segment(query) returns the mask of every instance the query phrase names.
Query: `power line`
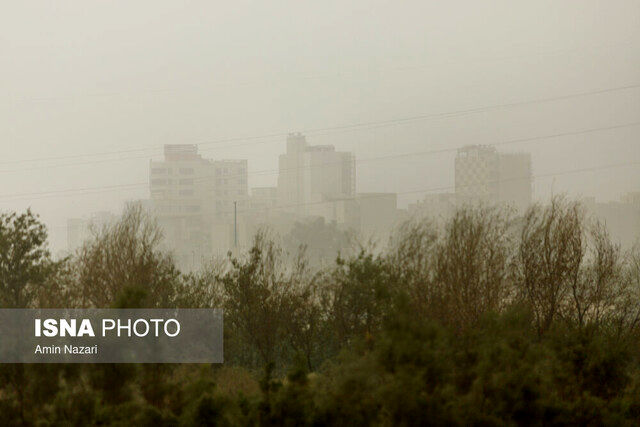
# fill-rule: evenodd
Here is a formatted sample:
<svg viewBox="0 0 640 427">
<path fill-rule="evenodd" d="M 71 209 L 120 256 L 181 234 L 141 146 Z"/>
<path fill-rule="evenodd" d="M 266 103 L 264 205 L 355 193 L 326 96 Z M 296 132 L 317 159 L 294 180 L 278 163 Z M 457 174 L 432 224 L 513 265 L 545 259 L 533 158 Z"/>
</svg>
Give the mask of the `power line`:
<svg viewBox="0 0 640 427">
<path fill-rule="evenodd" d="M 548 135 L 524 138 L 519 138 L 488 144 L 490 146 L 504 146 L 513 144 L 530 142 L 567 136 L 581 135 L 608 130 L 620 129 L 630 127 L 634 127 L 640 125 L 640 121 L 603 127 L 593 128 L 579 131 L 565 132 Z M 407 157 L 457 152 L 459 148 L 443 148 L 431 150 L 418 151 L 359 159 L 355 159 L 357 163 Z M 282 171 L 286 172 L 338 165 L 342 162 L 331 162 L 318 165 L 313 165 L 294 168 L 264 170 L 252 172 L 250 175 L 265 175 L 278 173 Z M 226 176 L 226 178 L 240 177 L 243 175 L 236 175 L 234 176 Z"/>
<path fill-rule="evenodd" d="M 575 98 L 624 90 L 633 89 L 640 87 L 640 83 L 631 85 L 617 87 L 565 95 L 538 99 L 505 103 L 488 106 L 478 107 L 454 111 L 419 115 L 404 118 L 381 121 L 364 122 L 356 124 L 317 129 L 313 129 L 304 132 L 309 132 L 331 130 L 339 130 L 363 126 L 385 124 L 396 124 L 411 121 L 470 114 L 500 109 L 517 107 L 531 104 L 542 103 Z"/>
<path fill-rule="evenodd" d="M 318 128 L 309 128 L 300 132 L 312 136 L 327 133 L 337 133 L 398 125 L 422 120 L 455 117 L 483 112 L 517 107 L 534 104 L 564 100 L 640 88 L 640 84 L 627 85 L 544 98 L 512 102 L 436 113 L 431 113 L 386 120 L 363 122 Z M 123 150 L 50 157 L 33 158 L 0 162 L 0 164 L 11 164 L 63 160 L 130 153 L 135 152 L 143 152 L 162 149 L 162 146 L 150 146 Z M 278 132 L 267 134 L 226 138 L 197 143 L 197 145 L 215 145 L 228 142 L 249 141 L 288 136 L 289 132 Z M 233 148 L 241 146 L 265 143 L 264 141 L 222 146 L 216 148 Z M 124 158 L 108 160 L 117 161 Z"/>
<path fill-rule="evenodd" d="M 125 184 L 117 184 L 108 186 L 88 187 L 55 190 L 40 192 L 26 193 L 22 193 L 0 196 L 0 201 L 4 201 L 17 200 L 33 196 L 51 195 L 53 197 L 57 197 L 73 195 L 84 195 L 93 194 L 94 190 L 101 193 L 105 190 L 110 191 L 148 186 L 149 182 L 145 181 Z M 628 123 L 587 129 L 578 131 L 565 132 L 548 135 L 514 139 L 504 141 L 487 145 L 499 146 L 545 140 L 554 138 L 592 133 L 602 131 L 618 129 L 636 126 L 640 125 L 640 121 Z M 358 163 L 399 158 L 445 153 L 452 152 L 456 152 L 459 148 L 444 148 L 429 150 L 387 155 L 355 160 Z M 333 166 L 341 164 L 341 162 L 331 162 L 318 165 L 312 165 L 295 168 L 275 169 L 268 169 L 247 173 L 246 176 L 275 174 L 282 172 L 290 172 L 300 170 Z M 211 175 L 197 178 L 193 178 L 193 182 L 202 182 L 215 178 Z M 228 179 L 241 178 L 245 176 L 243 173 L 239 175 L 230 175 L 222 176 L 219 178 Z M 70 192 L 82 192 L 78 194 L 57 194 L 60 193 L 68 193 Z"/>
<path fill-rule="evenodd" d="M 267 211 L 275 211 L 290 208 L 322 204 L 365 199 L 386 197 L 389 193 L 381 193 L 379 194 L 371 194 L 310 202 L 285 205 L 236 210 L 237 214 Z M 531 177 L 532 180 L 543 178 L 603 170 L 640 165 L 640 162 L 626 162 L 620 163 L 567 170 L 549 173 L 533 175 Z M 478 184 L 469 184 L 467 185 L 452 185 L 411 190 L 393 193 L 392 194 L 399 195 L 416 194 L 452 190 L 458 188 L 475 186 Z M 490 181 L 487 183 L 490 184 L 522 180 L 522 177 Z M 235 211 L 223 211 L 218 213 L 224 215 L 233 213 Z M 58 226 L 61 228 L 66 226 Z"/>
<path fill-rule="evenodd" d="M 608 165 L 576 169 L 546 174 L 532 175 L 532 179 L 569 174 L 621 167 L 629 166 L 640 165 L 640 162 L 627 162 Z M 28 198 L 31 200 L 36 199 L 67 196 L 80 196 L 108 191 L 114 187 L 121 187 L 124 189 L 128 189 L 125 187 L 131 187 L 139 184 L 127 184 L 119 186 L 98 187 L 98 191 L 78 194 L 66 194 L 44 195 L 44 197 L 40 197 Z M 426 192 L 450 190 L 457 188 L 455 186 L 448 186 L 425 189 L 400 192 L 394 193 L 400 195 Z M 313 202 L 307 203 L 310 204 L 333 202 L 340 200 L 355 200 L 356 196 L 352 198 L 340 199 L 327 201 Z M 298 205 L 292 205 L 273 207 L 270 209 L 280 209 L 288 207 L 302 206 L 307 204 L 300 204 Z M 26 197 L 21 197 L 17 198 L 7 199 L 1 201 L 9 201 L 23 199 Z M 511 181 L 509 180 L 503 180 L 501 181 L 496 181 L 494 182 Z M 516 180 L 523 179 L 521 178 L 517 178 Z M 70 191 L 68 190 L 60 190 L 63 191 Z"/>
<path fill-rule="evenodd" d="M 638 126 L 640 125 L 640 121 L 633 122 L 616 125 L 593 128 L 578 131 L 564 132 L 547 135 L 507 140 L 485 145 L 494 146 L 503 146 L 549 139 L 561 137 L 588 134 L 596 132 L 619 129 Z M 354 160 L 359 164 L 365 162 L 407 157 L 457 152 L 458 148 L 442 148 L 436 149 L 410 152 L 373 157 Z M 282 172 L 293 172 L 298 170 L 302 170 L 340 165 L 343 162 L 330 162 L 317 165 L 303 166 L 295 168 L 275 169 L 266 169 L 247 173 L 247 176 L 264 175 L 270 175 Z M 228 175 L 221 177 L 227 179 L 242 178 L 245 174 L 238 174 L 234 175 Z M 204 181 L 213 178 L 213 176 L 207 176 L 194 179 L 194 181 Z"/>
<path fill-rule="evenodd" d="M 561 133 L 540 137 L 518 139 L 498 143 L 486 144 L 495 146 L 511 144 L 511 143 L 526 142 L 533 139 L 558 137 L 591 133 L 595 131 L 608 130 L 637 126 L 640 122 L 631 122 L 625 124 L 602 127 L 581 131 Z M 131 157 L 112 159 L 106 159 L 57 165 L 42 166 L 30 168 L 25 168 L 6 170 L 0 170 L 0 174 L 5 173 L 23 172 L 36 170 L 51 169 L 70 166 L 95 164 L 126 160 L 141 159 L 148 159 L 148 156 L 143 156 Z M 396 155 L 398 157 L 402 157 L 416 154 L 417 155 L 429 153 L 441 153 L 454 151 L 458 149 L 441 149 L 439 150 L 431 150 L 424 152 L 414 152 Z M 278 172 L 279 170 L 272 170 L 265 170 L 252 172 L 247 175 L 258 175 L 267 172 Z M 236 176 L 226 176 L 228 178 L 240 177 L 244 175 L 238 175 Z M 371 159 L 362 159 L 361 161 L 366 161 Z"/>
<path fill-rule="evenodd" d="M 627 162 L 620 163 L 561 171 L 552 173 L 540 174 L 531 176 L 532 180 L 542 178 L 558 176 L 579 173 L 610 169 L 621 167 L 640 165 L 640 162 Z M 311 202 L 264 208 L 250 209 L 239 212 L 261 211 L 266 209 L 275 210 L 290 208 L 327 203 L 333 203 L 343 201 L 351 201 L 366 198 L 373 198 L 384 197 L 388 194 L 383 193 L 379 194 L 369 194 L 365 196 L 359 196 Z M 462 187 L 472 187 L 478 184 L 470 184 L 468 185 L 453 185 L 438 187 L 434 187 L 393 193 L 393 194 L 400 195 L 432 192 L 450 190 Z M 524 178 L 517 178 L 489 181 L 489 184 L 521 180 Z"/>
</svg>

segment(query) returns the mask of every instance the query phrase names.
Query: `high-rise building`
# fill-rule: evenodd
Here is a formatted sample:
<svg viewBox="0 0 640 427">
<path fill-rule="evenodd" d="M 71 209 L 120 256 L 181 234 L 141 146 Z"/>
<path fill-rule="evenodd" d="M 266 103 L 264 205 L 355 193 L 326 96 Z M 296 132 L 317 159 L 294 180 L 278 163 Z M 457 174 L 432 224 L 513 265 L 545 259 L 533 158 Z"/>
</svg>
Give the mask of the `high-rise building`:
<svg viewBox="0 0 640 427">
<path fill-rule="evenodd" d="M 455 161 L 455 190 L 457 203 L 467 203 L 506 204 L 522 212 L 531 203 L 532 195 L 531 156 L 527 153 L 498 153 L 494 146 L 470 145 L 459 149 Z"/>
<path fill-rule="evenodd" d="M 598 202 L 594 196 L 581 198 L 581 203 L 588 213 L 592 220 L 596 220 L 605 225 L 611 239 L 616 243 L 620 245 L 623 250 L 627 250 L 632 248 L 640 242 L 640 192 L 632 192 L 622 195 L 619 201 L 614 201 Z"/>
<path fill-rule="evenodd" d="M 234 209 L 244 210 L 248 204 L 247 202 L 249 197 L 248 193 L 247 172 L 247 160 L 220 160 L 211 162 L 215 176 L 215 180 L 213 188 L 213 201 L 215 204 L 215 218 L 219 221 L 229 221 L 233 219 Z"/>
<path fill-rule="evenodd" d="M 324 203 L 338 200 L 351 199 L 355 196 L 355 156 L 349 152 L 336 152 L 333 145 L 321 145 L 313 146 L 308 144 L 305 137 L 299 133 L 288 135 L 286 154 L 280 155 L 279 160 L 278 195 L 278 202 L 283 211 L 292 213 L 298 216 L 308 216 L 327 210 L 317 205 Z"/>
<path fill-rule="evenodd" d="M 200 215 L 210 206 L 211 193 L 214 176 L 211 163 L 203 158 L 198 154 L 196 145 L 164 145 L 164 161 L 150 161 L 150 174 L 149 178 L 151 199 L 158 215 L 165 217 L 192 217 Z"/>
<path fill-rule="evenodd" d="M 164 160 L 150 162 L 150 192 L 153 209 L 164 232 L 167 246 L 174 251 L 181 266 L 191 267 L 197 265 L 200 259 L 211 254 L 214 246 L 228 248 L 231 244 L 229 234 L 226 230 L 223 236 L 217 235 L 216 230 L 226 229 L 233 225 L 234 215 L 234 201 L 238 209 L 244 208 L 248 197 L 247 190 L 247 160 L 208 160 L 201 156 L 196 145 L 164 145 Z"/>
<path fill-rule="evenodd" d="M 487 203 L 495 203 L 498 201 L 499 183 L 499 155 L 494 147 L 474 145 L 464 147 L 458 150 L 455 160 L 455 187 L 456 197 L 459 203 L 468 203 L 481 201 Z"/>
</svg>

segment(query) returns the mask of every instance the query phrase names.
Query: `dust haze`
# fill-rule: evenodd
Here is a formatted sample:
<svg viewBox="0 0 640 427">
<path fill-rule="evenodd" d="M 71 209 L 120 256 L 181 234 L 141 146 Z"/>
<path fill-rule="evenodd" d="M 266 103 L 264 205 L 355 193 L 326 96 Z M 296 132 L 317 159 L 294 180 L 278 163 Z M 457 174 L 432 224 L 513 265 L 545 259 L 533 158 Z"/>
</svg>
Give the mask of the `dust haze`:
<svg viewBox="0 0 640 427">
<path fill-rule="evenodd" d="M 17 212 L 30 207 L 48 225 L 53 252 L 72 250 L 70 240 L 82 238 L 87 221 L 118 215 L 126 202 L 137 201 L 157 214 L 171 245 L 182 254 L 181 265 L 188 267 L 198 258 L 248 244 L 249 236 L 264 222 L 297 243 L 296 236 L 335 233 L 335 243 L 346 231 L 367 235 L 385 231 L 414 214 L 447 214 L 447 208 L 465 198 L 511 203 L 521 211 L 530 202 L 547 203 L 553 194 L 567 194 L 610 223 L 612 234 L 630 245 L 638 238 L 640 213 L 640 4 L 636 0 L 565 2 L 462 1 L 448 2 L 325 1 L 311 4 L 290 1 L 258 2 L 11 2 L 4 4 L 0 18 L 0 176 L 0 210 Z M 483 161 L 462 160 L 467 153 Z"/>
</svg>

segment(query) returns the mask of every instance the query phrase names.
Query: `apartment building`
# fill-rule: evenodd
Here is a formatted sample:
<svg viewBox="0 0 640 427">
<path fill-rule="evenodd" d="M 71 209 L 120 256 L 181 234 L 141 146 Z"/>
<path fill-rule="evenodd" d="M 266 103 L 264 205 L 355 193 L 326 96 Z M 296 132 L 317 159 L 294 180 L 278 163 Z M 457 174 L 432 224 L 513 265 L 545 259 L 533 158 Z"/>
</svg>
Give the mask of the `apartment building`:
<svg viewBox="0 0 640 427">
<path fill-rule="evenodd" d="M 164 159 L 150 161 L 149 174 L 150 194 L 153 210 L 165 235 L 166 246 L 174 252 L 180 266 L 184 268 L 191 268 L 214 253 L 214 249 L 225 250 L 231 245 L 228 229 L 233 226 L 235 201 L 238 208 L 244 208 L 248 197 L 247 170 L 247 160 L 211 160 L 203 158 L 198 152 L 198 145 L 181 144 L 164 146 Z"/>
<path fill-rule="evenodd" d="M 471 145 L 459 149 L 455 161 L 455 193 L 458 204 L 472 203 L 499 204 L 510 206 L 521 212 L 531 203 L 532 193 L 531 156 L 527 153 L 499 153 L 493 146 Z"/>
<path fill-rule="evenodd" d="M 322 203 L 334 203 L 333 209 L 341 209 L 342 204 L 335 204 L 336 201 L 355 198 L 355 156 L 349 152 L 337 152 L 333 145 L 308 145 L 305 136 L 299 133 L 295 133 L 288 136 L 286 153 L 279 156 L 278 197 L 278 203 L 284 212 L 288 212 L 298 217 L 318 215 L 323 215 L 327 209 Z M 337 213 L 337 217 L 346 216 Z"/>
</svg>

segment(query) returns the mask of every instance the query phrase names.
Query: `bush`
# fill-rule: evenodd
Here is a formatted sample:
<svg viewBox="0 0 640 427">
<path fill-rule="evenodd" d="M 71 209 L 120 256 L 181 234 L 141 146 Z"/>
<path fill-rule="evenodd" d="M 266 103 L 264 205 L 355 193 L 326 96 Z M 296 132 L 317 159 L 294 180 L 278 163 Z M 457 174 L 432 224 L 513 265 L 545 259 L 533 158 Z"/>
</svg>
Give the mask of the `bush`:
<svg viewBox="0 0 640 427">
<path fill-rule="evenodd" d="M 637 425 L 640 421 L 640 340 L 640 257 L 637 251 L 625 254 L 610 240 L 603 226 L 586 220 L 579 205 L 557 198 L 548 206 L 535 206 L 519 219 L 494 209 L 461 208 L 442 229 L 423 221 L 403 225 L 386 251 L 365 250 L 337 257 L 334 263 L 312 271 L 302 253 L 293 262 L 266 232 L 259 233 L 251 250 L 191 274 L 181 274 L 160 247 L 161 235 L 152 218 L 132 206 L 119 221 L 104 228 L 73 257 L 54 263 L 46 250 L 46 231 L 34 214 L 0 215 L 0 300 L 4 307 L 71 305 L 109 307 L 225 307 L 225 365 L 8 365 L 0 367 L 0 424 L 9 425 L 343 425 Z"/>
</svg>

